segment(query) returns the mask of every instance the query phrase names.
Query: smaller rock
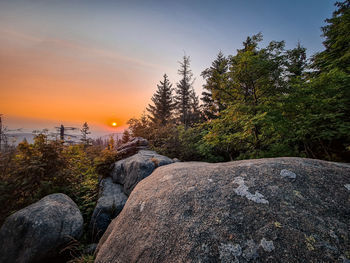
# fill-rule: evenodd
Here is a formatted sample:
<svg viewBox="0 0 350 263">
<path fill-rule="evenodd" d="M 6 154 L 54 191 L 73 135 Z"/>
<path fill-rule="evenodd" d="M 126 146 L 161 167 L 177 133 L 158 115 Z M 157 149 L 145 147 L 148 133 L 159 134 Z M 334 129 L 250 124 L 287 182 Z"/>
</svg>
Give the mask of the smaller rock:
<svg viewBox="0 0 350 263">
<path fill-rule="evenodd" d="M 131 192 L 139 182 L 150 175 L 157 167 L 173 163 L 173 160 L 165 156 L 159 154 L 153 151 L 147 150 L 140 150 L 138 153 L 125 159 L 120 160 L 115 163 L 114 164 L 111 174 L 114 183 L 117 183 L 123 185 L 124 193 L 129 196 Z"/>
<path fill-rule="evenodd" d="M 92 237 L 94 241 L 98 241 L 105 231 L 110 223 L 122 210 L 126 202 L 128 197 L 123 193 L 123 186 L 116 184 L 112 183 L 112 178 L 108 177 L 109 178 L 102 179 L 100 183 L 100 191 L 98 200 L 91 219 L 90 225 L 90 229 Z"/>
<path fill-rule="evenodd" d="M 275 248 L 273 242 L 274 241 L 269 241 L 264 238 L 260 241 L 260 244 L 259 244 L 266 252 L 270 252 L 274 250 Z"/>
<path fill-rule="evenodd" d="M 177 162 L 182 162 L 177 158 L 173 158 L 172 160 L 176 163 Z"/>
<path fill-rule="evenodd" d="M 350 184 L 347 184 L 343 186 L 345 187 L 345 188 L 350 191 Z"/>
<path fill-rule="evenodd" d="M 117 148 L 118 156 L 119 154 L 119 159 L 124 158 L 126 158 L 135 154 L 141 150 L 145 150 L 148 149 L 148 144 L 149 144 L 147 140 L 141 137 L 135 137 L 130 141 L 124 144 Z"/>
<path fill-rule="evenodd" d="M 280 173 L 281 176 L 285 178 L 295 179 L 296 178 L 296 174 L 293 172 L 286 169 L 282 169 Z"/>
<path fill-rule="evenodd" d="M 51 262 L 52 258 L 60 257 L 60 251 L 73 239 L 79 239 L 82 233 L 83 227 L 83 218 L 78 207 L 71 198 L 64 194 L 59 193 L 48 195 L 37 202 L 18 211 L 7 218 L 0 230 L 0 262 Z"/>
</svg>

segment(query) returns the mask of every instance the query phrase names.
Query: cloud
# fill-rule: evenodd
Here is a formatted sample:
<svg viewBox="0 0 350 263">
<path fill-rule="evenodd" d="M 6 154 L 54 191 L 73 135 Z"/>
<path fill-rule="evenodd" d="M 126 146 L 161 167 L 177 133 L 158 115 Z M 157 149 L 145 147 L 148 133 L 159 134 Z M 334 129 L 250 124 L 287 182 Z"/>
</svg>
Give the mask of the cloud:
<svg viewBox="0 0 350 263">
<path fill-rule="evenodd" d="M 68 54 L 77 54 L 84 55 L 90 57 L 94 57 L 100 59 L 105 59 L 115 61 L 113 62 L 125 63 L 131 66 L 143 67 L 143 68 L 159 70 L 159 66 L 133 57 L 123 55 L 111 50 L 100 48 L 95 47 L 75 41 L 63 39 L 55 38 L 50 38 L 42 37 L 13 30 L 0 28 L 0 41 L 5 38 L 16 43 L 21 43 L 23 46 L 23 41 L 26 41 L 29 46 L 35 47 L 39 49 L 54 52 L 58 52 L 61 54 L 67 53 Z"/>
</svg>

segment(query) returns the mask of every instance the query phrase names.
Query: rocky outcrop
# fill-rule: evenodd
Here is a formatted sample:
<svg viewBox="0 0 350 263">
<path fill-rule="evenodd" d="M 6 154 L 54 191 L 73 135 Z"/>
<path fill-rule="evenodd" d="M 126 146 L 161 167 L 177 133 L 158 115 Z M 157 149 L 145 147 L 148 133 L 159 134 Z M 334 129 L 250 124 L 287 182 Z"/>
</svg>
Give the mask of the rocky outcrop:
<svg viewBox="0 0 350 263">
<path fill-rule="evenodd" d="M 129 149 L 137 150 L 137 153 L 125 159 L 120 160 L 113 164 L 113 169 L 110 177 L 101 180 L 99 198 L 91 219 L 90 226 L 90 231 L 93 241 L 98 241 L 106 230 L 112 219 L 114 219 L 122 210 L 127 200 L 128 196 L 134 188 L 140 181 L 148 176 L 157 168 L 157 167 L 174 162 L 170 158 L 160 155 L 153 151 L 145 150 L 139 150 L 143 147 L 146 147 L 148 143 L 145 139 L 138 137 L 121 147 L 121 151 L 126 149 L 128 153 L 130 153 Z"/>
<path fill-rule="evenodd" d="M 123 185 L 123 189 L 125 194 L 129 195 L 134 188 L 140 181 L 148 176 L 153 172 L 155 168 L 168 164 L 175 162 L 166 156 L 160 155 L 153 151 L 145 150 L 140 150 L 137 154 L 122 160 L 118 161 L 114 164 L 113 169 L 111 175 L 114 183 Z"/>
<path fill-rule="evenodd" d="M 201 163 L 176 163 L 158 168 L 153 174 L 140 182 L 132 192 L 125 207 L 118 217 L 112 221 L 99 243 L 95 263 L 108 262 L 348 262 L 350 247 L 350 191 L 347 187 L 350 183 L 350 165 L 315 160 L 298 158 L 276 158 L 272 159 L 249 160 L 215 164 Z"/>
<path fill-rule="evenodd" d="M 145 150 L 148 149 L 148 144 L 149 144 L 147 140 L 141 137 L 135 137 L 130 141 L 124 144 L 117 148 L 118 155 L 120 159 L 125 158 L 126 158 L 135 154 L 141 150 Z"/>
<path fill-rule="evenodd" d="M 120 213 L 124 206 L 126 202 L 128 197 L 123 193 L 123 187 L 118 184 L 114 184 L 111 177 L 100 180 L 100 188 L 99 197 L 91 219 L 90 225 L 90 229 L 93 240 L 98 241 L 105 231 L 112 220 Z"/>
<path fill-rule="evenodd" d="M 0 230 L 0 262 L 6 263 L 19 262 L 50 262 L 50 259 L 56 257 L 61 249 L 73 238 L 77 239 L 81 236 L 83 228 L 83 219 L 78 207 L 69 197 L 63 194 L 53 194 L 47 196 L 35 203 L 25 208 L 20 210 L 7 218 Z"/>
</svg>

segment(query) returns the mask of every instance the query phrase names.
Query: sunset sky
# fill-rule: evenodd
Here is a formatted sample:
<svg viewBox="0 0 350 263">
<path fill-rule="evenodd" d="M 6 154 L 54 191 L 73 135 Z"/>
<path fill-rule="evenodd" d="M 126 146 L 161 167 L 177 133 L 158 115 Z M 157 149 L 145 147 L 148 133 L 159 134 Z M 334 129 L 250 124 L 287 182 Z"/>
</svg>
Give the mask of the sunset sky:
<svg viewBox="0 0 350 263">
<path fill-rule="evenodd" d="M 261 32 L 265 35 L 263 45 L 272 40 L 285 40 L 288 48 L 293 48 L 299 40 L 308 50 L 309 55 L 322 50 L 322 40 L 320 27 L 324 25 L 324 19 L 332 15 L 334 0 L 271 0 L 191 1 L 131 1 L 47 0 L 6 1 L 0 0 L 0 113 L 4 114 L 4 124 L 10 128 L 22 128 L 26 131 L 44 128 L 52 128 L 60 124 L 71 125 L 80 127 L 86 120 L 97 135 L 122 130 L 126 127 L 126 121 L 132 117 L 138 117 L 142 114 L 164 73 L 168 74 L 173 85 L 180 79 L 177 74 L 178 62 L 185 53 L 191 57 L 192 69 L 196 78 L 195 86 L 198 96 L 201 92 L 202 80 L 200 73 L 209 66 L 220 50 L 227 55 L 235 53 L 247 36 Z M 111 126 L 112 121 L 118 123 L 117 129 Z"/>
</svg>

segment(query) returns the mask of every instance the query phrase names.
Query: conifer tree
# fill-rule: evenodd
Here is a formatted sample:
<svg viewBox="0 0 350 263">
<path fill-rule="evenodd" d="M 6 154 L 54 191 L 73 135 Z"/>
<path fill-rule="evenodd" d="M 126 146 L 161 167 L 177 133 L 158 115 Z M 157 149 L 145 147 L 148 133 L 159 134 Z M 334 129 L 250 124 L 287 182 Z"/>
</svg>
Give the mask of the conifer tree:
<svg viewBox="0 0 350 263">
<path fill-rule="evenodd" d="M 325 39 L 323 43 L 325 50 L 319 53 L 314 56 L 314 67 L 320 71 L 328 71 L 332 69 L 337 68 L 348 74 L 350 73 L 350 33 L 350 0 L 346 0 L 342 2 L 336 2 L 335 5 L 337 8 L 333 13 L 332 17 L 324 21 L 328 24 L 326 26 L 322 27 L 323 35 Z"/>
<path fill-rule="evenodd" d="M 107 145 L 108 150 L 114 150 L 115 148 L 115 143 L 114 136 L 112 135 L 110 135 Z"/>
<path fill-rule="evenodd" d="M 306 66 L 307 68 L 307 63 L 306 48 L 300 45 L 302 44 L 298 43 L 296 48 L 289 50 L 286 51 L 286 58 L 287 76 L 291 79 L 295 78 L 296 77 L 301 77 L 304 75 Z"/>
<path fill-rule="evenodd" d="M 199 103 L 199 98 L 195 93 L 194 89 L 192 89 L 190 95 L 191 100 L 190 101 L 190 122 L 191 124 L 196 123 L 200 120 L 201 116 L 201 113 Z"/>
<path fill-rule="evenodd" d="M 188 128 L 190 124 L 191 114 L 191 102 L 193 95 L 190 94 L 193 90 L 193 74 L 190 68 L 190 59 L 188 56 L 184 56 L 182 62 L 180 62 L 180 68 L 177 73 L 181 76 L 181 80 L 177 84 L 175 99 L 177 110 L 178 116 L 180 123 L 184 124 L 185 128 Z"/>
<path fill-rule="evenodd" d="M 89 127 L 86 121 L 83 125 L 82 129 L 80 130 L 81 132 L 81 141 L 84 145 L 88 145 L 90 144 L 90 140 L 87 136 L 92 133 L 89 131 Z"/>
<path fill-rule="evenodd" d="M 157 85 L 157 90 L 151 99 L 154 105 L 149 104 L 147 110 L 151 114 L 148 116 L 153 123 L 159 123 L 163 125 L 167 124 L 171 118 L 175 105 L 173 101 L 172 92 L 172 85 L 169 80 L 166 74 L 163 75 L 163 81 L 160 81 L 160 85 Z"/>
<path fill-rule="evenodd" d="M 122 138 L 122 143 L 126 143 L 130 140 L 130 136 L 131 137 L 129 132 L 126 128 L 126 130 L 124 130 Z"/>
<path fill-rule="evenodd" d="M 223 97 L 227 97 L 229 95 L 226 92 L 228 84 L 228 78 L 227 74 L 228 70 L 228 61 L 225 57 L 221 51 L 220 51 L 215 61 L 213 62 L 211 67 L 203 71 L 200 75 L 207 81 L 203 86 L 204 92 L 203 90 L 201 99 L 203 102 L 203 113 L 206 119 L 212 119 L 216 117 L 219 111 L 223 110 L 225 107 L 223 103 Z"/>
</svg>

